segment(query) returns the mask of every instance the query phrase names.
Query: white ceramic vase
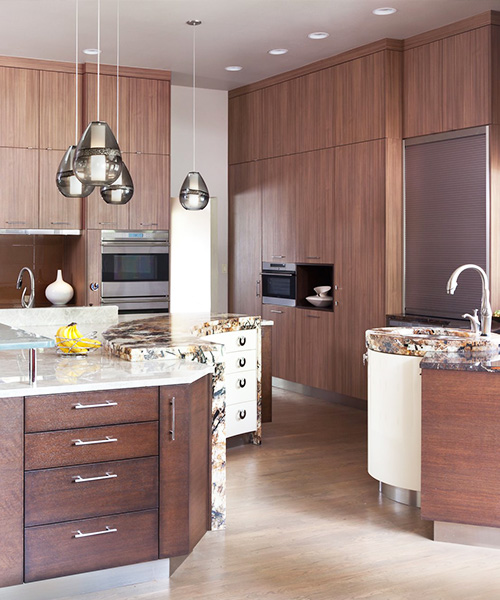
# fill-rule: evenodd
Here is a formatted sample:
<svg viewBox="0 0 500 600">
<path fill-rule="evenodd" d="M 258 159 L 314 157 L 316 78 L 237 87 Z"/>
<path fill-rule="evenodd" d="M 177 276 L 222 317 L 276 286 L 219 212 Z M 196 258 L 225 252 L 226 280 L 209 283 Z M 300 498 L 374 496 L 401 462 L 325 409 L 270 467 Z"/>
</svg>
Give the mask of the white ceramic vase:
<svg viewBox="0 0 500 600">
<path fill-rule="evenodd" d="M 74 291 L 72 286 L 63 280 L 62 271 L 60 268 L 57 272 L 57 279 L 46 287 L 45 294 L 48 300 L 55 306 L 62 306 L 71 300 L 74 294 Z"/>
</svg>

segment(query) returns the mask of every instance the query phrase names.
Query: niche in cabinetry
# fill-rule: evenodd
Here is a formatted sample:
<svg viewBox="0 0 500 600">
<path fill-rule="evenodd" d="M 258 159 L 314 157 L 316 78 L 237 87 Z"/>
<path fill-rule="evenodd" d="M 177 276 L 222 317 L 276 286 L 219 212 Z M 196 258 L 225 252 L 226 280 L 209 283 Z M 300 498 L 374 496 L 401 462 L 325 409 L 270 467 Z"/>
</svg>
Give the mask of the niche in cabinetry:
<svg viewBox="0 0 500 600">
<path fill-rule="evenodd" d="M 333 300 L 330 306 L 324 307 L 320 307 L 314 306 L 305 299 L 309 296 L 313 296 L 317 293 L 314 290 L 315 287 L 324 286 L 328 286 L 332 289 L 327 292 L 328 297 L 333 295 L 333 265 L 303 265 L 297 264 L 297 295 L 296 306 L 313 309 L 333 311 Z"/>
</svg>

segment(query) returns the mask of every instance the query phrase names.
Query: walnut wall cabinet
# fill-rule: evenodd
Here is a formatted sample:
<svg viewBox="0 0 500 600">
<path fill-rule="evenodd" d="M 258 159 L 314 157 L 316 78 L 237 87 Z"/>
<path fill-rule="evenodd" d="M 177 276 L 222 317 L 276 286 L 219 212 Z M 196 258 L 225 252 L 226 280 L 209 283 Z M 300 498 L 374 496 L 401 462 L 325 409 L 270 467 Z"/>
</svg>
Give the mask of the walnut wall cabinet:
<svg viewBox="0 0 500 600">
<path fill-rule="evenodd" d="M 0 398 L 1 431 L 0 472 L 2 483 L 0 491 L 0 587 L 180 555 L 189 553 L 209 528 L 210 509 L 211 377 L 207 376 L 191 384 L 183 385 L 32 396 L 24 398 Z"/>
</svg>

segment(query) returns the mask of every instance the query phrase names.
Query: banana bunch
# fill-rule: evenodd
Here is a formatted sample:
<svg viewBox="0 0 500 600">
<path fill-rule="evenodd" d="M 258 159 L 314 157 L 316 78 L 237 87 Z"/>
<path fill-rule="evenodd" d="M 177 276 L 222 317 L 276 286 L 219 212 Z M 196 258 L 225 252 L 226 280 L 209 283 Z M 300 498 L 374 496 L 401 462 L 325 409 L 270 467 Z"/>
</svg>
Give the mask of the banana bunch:
<svg viewBox="0 0 500 600">
<path fill-rule="evenodd" d="M 60 351 L 66 354 L 72 353 L 75 354 L 85 354 L 90 350 L 101 346 L 101 342 L 95 339 L 87 338 L 83 337 L 79 331 L 75 322 L 73 322 L 66 326 L 61 326 L 56 333 L 56 343 Z"/>
</svg>

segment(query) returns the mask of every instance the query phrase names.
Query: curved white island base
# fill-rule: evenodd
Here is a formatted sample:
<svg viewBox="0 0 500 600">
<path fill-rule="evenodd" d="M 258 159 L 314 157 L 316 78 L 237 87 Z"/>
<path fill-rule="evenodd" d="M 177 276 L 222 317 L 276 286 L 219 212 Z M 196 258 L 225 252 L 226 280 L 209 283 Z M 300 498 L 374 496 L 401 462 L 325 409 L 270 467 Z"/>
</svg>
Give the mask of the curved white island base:
<svg viewBox="0 0 500 600">
<path fill-rule="evenodd" d="M 421 385 L 420 366 L 421 356 L 408 356 L 384 353 L 368 349 L 368 473 L 380 482 L 380 491 L 392 500 L 415 506 L 420 506 L 421 473 Z"/>
</svg>

